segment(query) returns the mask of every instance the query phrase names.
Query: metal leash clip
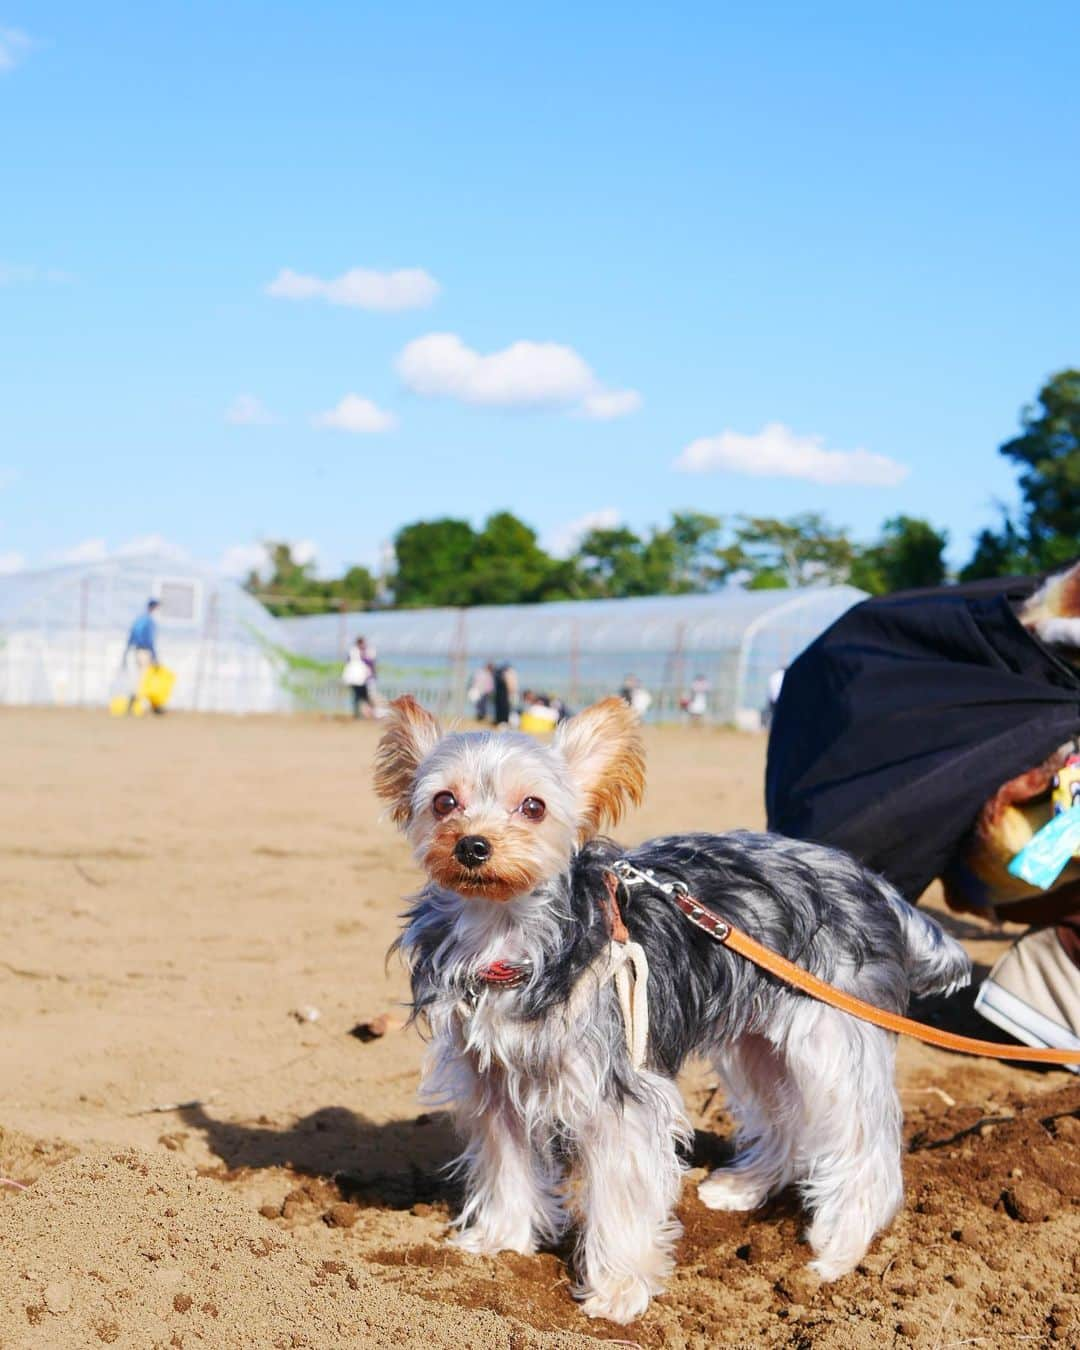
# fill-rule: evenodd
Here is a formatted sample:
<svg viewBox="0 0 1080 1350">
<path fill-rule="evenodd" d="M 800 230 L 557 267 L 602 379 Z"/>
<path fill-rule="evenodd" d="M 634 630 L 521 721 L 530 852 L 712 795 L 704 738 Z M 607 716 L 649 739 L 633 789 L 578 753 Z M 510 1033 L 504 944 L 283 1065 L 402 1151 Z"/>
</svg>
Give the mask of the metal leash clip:
<svg viewBox="0 0 1080 1350">
<path fill-rule="evenodd" d="M 651 869 L 640 869 L 623 857 L 613 863 L 611 869 L 618 877 L 627 890 L 643 885 L 660 892 L 670 897 L 677 895 L 689 895 L 688 889 L 684 883 L 678 880 L 667 882 L 660 880 Z"/>
<path fill-rule="evenodd" d="M 687 885 L 679 879 L 663 881 L 650 869 L 640 869 L 624 858 L 613 863 L 611 869 L 627 891 L 637 886 L 646 886 L 659 892 L 671 899 L 688 920 L 695 926 L 717 941 L 725 941 L 731 931 L 729 925 L 719 916 L 692 897 Z"/>
</svg>

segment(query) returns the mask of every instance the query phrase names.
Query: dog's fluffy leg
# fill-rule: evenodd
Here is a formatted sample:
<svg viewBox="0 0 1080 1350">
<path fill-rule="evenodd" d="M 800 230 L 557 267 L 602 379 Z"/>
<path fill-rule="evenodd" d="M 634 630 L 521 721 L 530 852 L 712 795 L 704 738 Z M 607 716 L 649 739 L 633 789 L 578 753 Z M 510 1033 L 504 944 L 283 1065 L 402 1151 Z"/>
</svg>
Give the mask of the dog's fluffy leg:
<svg viewBox="0 0 1080 1350">
<path fill-rule="evenodd" d="M 801 1100 L 801 1116 L 788 1121 L 799 1151 L 801 1191 L 812 1218 L 806 1236 L 816 1256 L 810 1266 L 825 1280 L 834 1280 L 856 1267 L 876 1234 L 888 1226 L 902 1205 L 901 1140 L 902 1114 L 894 1080 L 895 1044 L 890 1034 L 831 1009 L 810 1005 L 793 1013 L 784 1049 L 785 1059 Z"/>
<path fill-rule="evenodd" d="M 653 1073 L 641 1074 L 642 1099 L 601 1104 L 576 1141 L 582 1174 L 582 1229 L 578 1246 L 579 1284 L 575 1291 L 588 1315 L 625 1324 L 644 1313 L 651 1297 L 661 1292 L 674 1266 L 674 1247 L 683 1229 L 672 1213 L 678 1196 L 682 1171 L 677 1148 L 688 1132 L 681 1097 L 674 1083 Z"/>
<path fill-rule="evenodd" d="M 469 1091 L 458 1098 L 457 1122 L 468 1136 L 467 1146 L 457 1162 L 466 1179 L 466 1202 L 456 1222 L 459 1229 L 453 1243 L 466 1251 L 488 1255 L 503 1250 L 534 1253 L 539 1241 L 555 1241 L 565 1226 L 564 1208 L 558 1191 L 560 1178 L 553 1161 L 532 1146 L 522 1118 L 500 1088 L 496 1075 L 474 1080 Z"/>
<path fill-rule="evenodd" d="M 798 1116 L 802 1105 L 777 1050 L 761 1036 L 748 1036 L 716 1052 L 714 1062 L 728 1092 L 728 1106 L 737 1123 L 737 1156 L 730 1165 L 715 1170 L 698 1187 L 699 1198 L 710 1209 L 744 1211 L 755 1209 L 794 1178 L 795 1162 L 793 1131 L 785 1124 L 794 1112 Z"/>
</svg>

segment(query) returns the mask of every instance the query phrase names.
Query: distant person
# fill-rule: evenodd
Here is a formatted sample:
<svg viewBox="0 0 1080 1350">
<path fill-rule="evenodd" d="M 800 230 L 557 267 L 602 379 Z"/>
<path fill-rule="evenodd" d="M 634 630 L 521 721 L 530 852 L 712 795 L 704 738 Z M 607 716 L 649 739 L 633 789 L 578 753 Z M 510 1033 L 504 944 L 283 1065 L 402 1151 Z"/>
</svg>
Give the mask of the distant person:
<svg viewBox="0 0 1080 1350">
<path fill-rule="evenodd" d="M 633 674 L 628 674 L 625 678 L 623 687 L 620 691 L 620 696 L 640 718 L 644 717 L 652 703 L 652 695 L 641 683 L 638 677 Z"/>
<path fill-rule="evenodd" d="M 374 699 L 375 668 L 367 645 L 363 636 L 358 636 L 349 651 L 342 675 L 343 682 L 350 688 L 352 699 L 352 714 L 354 719 L 362 718 L 369 719 L 375 716 Z"/>
<path fill-rule="evenodd" d="M 468 700 L 473 706 L 475 719 L 480 722 L 485 722 L 488 718 L 489 710 L 494 691 L 494 663 L 487 663 L 476 671 L 473 675 L 467 695 Z"/>
<path fill-rule="evenodd" d="M 685 703 L 685 709 L 691 721 L 695 723 L 703 722 L 708 709 L 708 697 L 711 687 L 709 680 L 703 675 L 699 674 L 692 679 L 689 695 Z"/>
<path fill-rule="evenodd" d="M 155 597 L 147 602 L 146 610 L 135 619 L 130 630 L 122 664 L 126 666 L 129 651 L 134 653 L 134 687 L 129 697 L 128 712 L 134 711 L 138 696 L 138 689 L 144 672 L 160 665 L 156 644 L 157 638 L 157 625 L 155 613 L 161 603 Z M 151 703 L 154 712 L 159 713 L 165 710 L 155 703 Z"/>
<path fill-rule="evenodd" d="M 528 689 L 522 692 L 521 702 L 520 729 L 535 733 L 553 730 L 561 718 L 548 695 Z"/>
<path fill-rule="evenodd" d="M 516 672 L 508 661 L 495 666 L 493 673 L 493 720 L 496 726 L 506 726 L 510 724 L 512 713 L 516 702 L 518 690 L 518 681 Z"/>
<path fill-rule="evenodd" d="M 136 618 L 131 627 L 124 655 L 125 663 L 128 651 L 134 651 L 136 669 L 141 670 L 153 665 L 160 664 L 156 650 L 157 627 L 155 612 L 159 607 L 160 601 L 152 597 L 147 603 L 146 610 Z"/>
<path fill-rule="evenodd" d="M 378 705 L 377 690 L 377 649 L 374 642 L 365 637 L 360 639 L 363 647 L 363 654 L 370 671 L 370 677 L 366 687 L 368 691 L 369 701 L 375 717 L 379 717 L 381 713 Z"/>
</svg>

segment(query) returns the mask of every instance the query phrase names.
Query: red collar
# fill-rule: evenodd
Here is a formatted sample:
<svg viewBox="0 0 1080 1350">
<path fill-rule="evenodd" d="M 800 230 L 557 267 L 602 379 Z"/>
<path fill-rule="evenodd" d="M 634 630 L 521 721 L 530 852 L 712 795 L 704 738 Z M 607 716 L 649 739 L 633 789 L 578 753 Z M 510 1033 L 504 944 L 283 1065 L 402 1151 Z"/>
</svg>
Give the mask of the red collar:
<svg viewBox="0 0 1080 1350">
<path fill-rule="evenodd" d="M 503 960 L 496 960 L 474 972 L 469 978 L 468 983 L 474 996 L 478 995 L 483 986 L 492 986 L 502 988 L 515 988 L 526 982 L 532 969 L 531 962 L 514 963 Z M 628 942 L 629 935 L 620 910 L 617 894 L 620 878 L 610 870 L 604 873 L 606 895 L 600 899 L 599 903 L 610 937 L 617 943 Z"/>
<path fill-rule="evenodd" d="M 477 984 L 504 987 L 515 987 L 525 982 L 531 969 L 531 963 L 514 964 L 507 961 L 499 960 L 477 970 L 471 979 Z"/>
</svg>

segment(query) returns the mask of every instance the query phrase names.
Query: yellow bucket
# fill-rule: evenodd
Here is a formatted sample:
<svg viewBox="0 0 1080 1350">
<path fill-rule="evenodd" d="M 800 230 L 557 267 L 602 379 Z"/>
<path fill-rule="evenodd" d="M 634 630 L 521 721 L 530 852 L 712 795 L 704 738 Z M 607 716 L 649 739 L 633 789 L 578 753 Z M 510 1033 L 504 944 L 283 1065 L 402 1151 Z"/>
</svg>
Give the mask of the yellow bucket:
<svg viewBox="0 0 1080 1350">
<path fill-rule="evenodd" d="M 554 731 L 557 723 L 557 719 L 554 714 L 548 715 L 538 714 L 530 710 L 522 712 L 519 721 L 519 730 L 534 735 L 548 735 Z"/>
<path fill-rule="evenodd" d="M 170 698 L 175 682 L 175 673 L 167 667 L 160 665 L 148 667 L 141 675 L 137 691 L 138 698 L 146 701 L 153 707 L 159 709 L 164 708 Z"/>
<path fill-rule="evenodd" d="M 137 698 L 133 701 L 130 695 L 118 694 L 111 698 L 109 704 L 110 715 L 117 717 L 123 717 L 128 715 L 141 716 L 145 711 L 145 705 Z"/>
</svg>

